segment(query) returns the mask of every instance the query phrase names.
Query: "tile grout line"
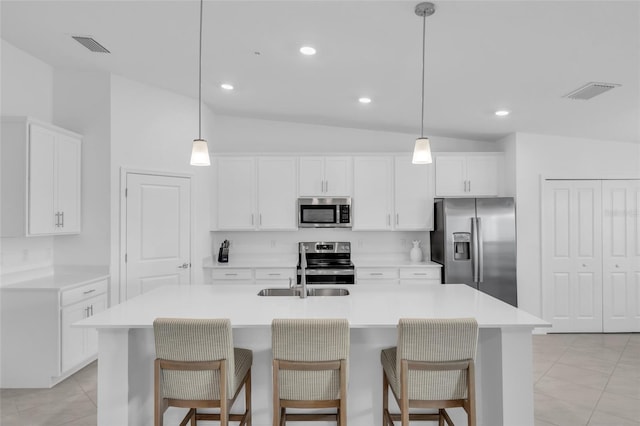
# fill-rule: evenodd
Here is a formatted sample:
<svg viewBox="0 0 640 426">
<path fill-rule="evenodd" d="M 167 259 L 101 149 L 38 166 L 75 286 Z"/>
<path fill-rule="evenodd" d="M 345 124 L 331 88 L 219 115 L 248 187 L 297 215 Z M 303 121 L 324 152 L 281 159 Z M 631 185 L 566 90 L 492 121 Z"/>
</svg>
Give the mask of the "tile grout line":
<svg viewBox="0 0 640 426">
<path fill-rule="evenodd" d="M 609 374 L 605 385 L 597 401 L 596 402 L 587 422 L 586 426 L 590 423 L 594 413 L 600 402 L 607 388 L 612 376 L 616 369 L 625 350 L 629 343 L 630 338 L 628 335 L 626 343 L 620 352 L 617 360 L 613 369 Z"/>
</svg>

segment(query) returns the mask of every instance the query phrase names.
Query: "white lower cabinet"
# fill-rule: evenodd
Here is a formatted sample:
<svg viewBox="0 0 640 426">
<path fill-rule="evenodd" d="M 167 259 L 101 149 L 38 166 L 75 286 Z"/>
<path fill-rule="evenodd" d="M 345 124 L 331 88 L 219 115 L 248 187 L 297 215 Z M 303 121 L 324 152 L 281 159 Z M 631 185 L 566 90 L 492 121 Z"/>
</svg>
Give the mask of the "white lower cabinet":
<svg viewBox="0 0 640 426">
<path fill-rule="evenodd" d="M 253 284 L 253 272 L 251 268 L 222 268 L 218 269 L 212 269 L 211 276 L 213 284 Z"/>
<path fill-rule="evenodd" d="M 92 329 L 76 328 L 71 325 L 76 322 L 105 310 L 108 305 L 108 278 L 84 281 L 82 285 L 71 284 L 67 287 L 57 288 L 50 286 L 34 287 L 15 285 L 0 289 L 1 295 L 0 321 L 2 340 L 0 362 L 0 388 L 49 388 L 69 376 L 95 359 L 97 355 L 97 332 Z M 43 278 L 39 281 L 47 282 L 47 278 Z"/>
<path fill-rule="evenodd" d="M 211 280 L 212 284 L 230 284 L 234 285 L 251 284 L 261 285 L 265 287 L 277 287 L 288 286 L 290 281 L 295 284 L 296 280 L 296 272 L 295 268 L 226 268 L 222 267 L 211 269 Z"/>
<path fill-rule="evenodd" d="M 428 266 L 424 267 L 368 267 L 356 268 L 356 276 L 358 284 L 392 284 L 390 285 L 405 284 L 437 285 L 441 284 L 441 268 L 438 266 Z"/>
</svg>

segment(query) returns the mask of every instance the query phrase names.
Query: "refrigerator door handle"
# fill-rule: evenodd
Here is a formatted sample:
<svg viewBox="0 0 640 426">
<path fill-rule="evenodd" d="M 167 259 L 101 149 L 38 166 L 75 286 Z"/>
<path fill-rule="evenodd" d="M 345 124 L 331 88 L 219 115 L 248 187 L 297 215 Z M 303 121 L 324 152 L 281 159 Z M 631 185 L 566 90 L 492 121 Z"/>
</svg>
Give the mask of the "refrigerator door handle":
<svg viewBox="0 0 640 426">
<path fill-rule="evenodd" d="M 483 258 L 484 258 L 483 253 L 483 244 L 484 244 L 483 240 L 482 223 L 481 218 L 476 218 L 476 233 L 478 250 L 477 254 L 478 268 L 478 281 L 479 283 L 483 282 L 484 271 Z"/>
<path fill-rule="evenodd" d="M 478 243 L 478 239 L 477 220 L 474 216 L 471 220 L 471 238 L 472 248 L 471 253 L 473 281 L 475 283 L 479 283 L 479 261 L 478 250 L 479 252 Z"/>
</svg>

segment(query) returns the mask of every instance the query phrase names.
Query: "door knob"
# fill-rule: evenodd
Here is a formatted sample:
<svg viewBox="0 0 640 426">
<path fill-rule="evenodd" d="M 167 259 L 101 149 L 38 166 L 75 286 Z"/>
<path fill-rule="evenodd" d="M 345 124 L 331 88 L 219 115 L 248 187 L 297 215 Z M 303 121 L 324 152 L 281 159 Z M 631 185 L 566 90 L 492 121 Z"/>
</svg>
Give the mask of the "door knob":
<svg viewBox="0 0 640 426">
<path fill-rule="evenodd" d="M 177 267 L 183 269 L 188 269 L 190 267 L 190 263 L 184 263 L 181 265 Z"/>
</svg>

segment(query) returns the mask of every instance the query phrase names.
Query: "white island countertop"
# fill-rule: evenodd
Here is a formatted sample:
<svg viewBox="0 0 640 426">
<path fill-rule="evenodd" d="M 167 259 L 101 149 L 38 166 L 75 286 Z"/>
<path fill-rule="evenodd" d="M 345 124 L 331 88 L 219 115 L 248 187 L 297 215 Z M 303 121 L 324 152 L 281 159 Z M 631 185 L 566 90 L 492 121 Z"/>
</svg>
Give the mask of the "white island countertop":
<svg viewBox="0 0 640 426">
<path fill-rule="evenodd" d="M 275 296 L 265 297 L 256 295 L 262 287 L 253 285 L 219 285 L 213 286 L 195 285 L 162 287 L 136 297 L 77 323 L 78 326 L 101 328 L 151 328 L 156 317 L 229 318 L 234 327 L 269 327 L 274 318 L 347 318 L 352 328 L 383 327 L 396 327 L 399 318 L 414 317 L 446 318 L 459 317 L 475 317 L 481 328 L 518 328 L 547 327 L 551 324 L 526 312 L 506 304 L 494 298 L 462 284 L 432 286 L 415 284 L 404 286 L 372 285 L 341 285 L 351 291 L 349 296 L 308 297 L 304 299 L 293 296 Z"/>
</svg>

